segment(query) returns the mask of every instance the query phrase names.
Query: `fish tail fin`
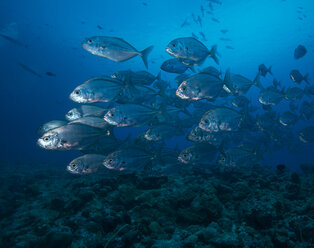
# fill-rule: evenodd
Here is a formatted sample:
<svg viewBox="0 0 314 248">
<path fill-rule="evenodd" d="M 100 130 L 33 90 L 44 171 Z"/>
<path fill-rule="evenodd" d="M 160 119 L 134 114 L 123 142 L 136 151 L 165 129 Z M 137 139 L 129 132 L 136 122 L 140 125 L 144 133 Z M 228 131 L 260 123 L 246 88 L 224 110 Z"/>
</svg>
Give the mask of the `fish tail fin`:
<svg viewBox="0 0 314 248">
<path fill-rule="evenodd" d="M 161 71 L 159 71 L 159 72 L 155 78 L 156 81 L 160 81 L 161 79 Z"/>
<path fill-rule="evenodd" d="M 217 45 L 213 45 L 215 46 L 212 46 L 211 51 L 210 49 L 209 55 L 212 59 L 213 58 L 217 65 L 218 64 L 219 66 L 219 61 L 217 55 L 218 54 L 217 51 Z"/>
<path fill-rule="evenodd" d="M 270 70 L 272 70 L 272 66 L 269 66 L 268 73 L 272 75 L 273 75 L 272 71 Z"/>
<path fill-rule="evenodd" d="M 224 83 L 226 84 L 230 83 L 231 79 L 230 69 L 227 69 L 226 74 L 225 72 Z"/>
<path fill-rule="evenodd" d="M 261 83 L 260 80 L 260 73 L 257 73 L 257 74 L 253 82 L 255 86 L 256 85 L 259 89 L 263 90 L 261 89 L 265 89 L 264 88 Z"/>
<path fill-rule="evenodd" d="M 193 65 L 188 66 L 188 67 L 194 74 L 196 72 L 195 69 Z"/>
<path fill-rule="evenodd" d="M 303 78 L 304 81 L 308 84 L 310 84 L 308 79 L 309 73 L 307 73 Z"/>
<path fill-rule="evenodd" d="M 140 56 L 141 56 L 146 68 L 148 68 L 148 61 L 147 63 L 148 54 L 152 51 L 153 47 L 154 46 L 151 46 L 147 48 L 140 52 Z"/>
</svg>

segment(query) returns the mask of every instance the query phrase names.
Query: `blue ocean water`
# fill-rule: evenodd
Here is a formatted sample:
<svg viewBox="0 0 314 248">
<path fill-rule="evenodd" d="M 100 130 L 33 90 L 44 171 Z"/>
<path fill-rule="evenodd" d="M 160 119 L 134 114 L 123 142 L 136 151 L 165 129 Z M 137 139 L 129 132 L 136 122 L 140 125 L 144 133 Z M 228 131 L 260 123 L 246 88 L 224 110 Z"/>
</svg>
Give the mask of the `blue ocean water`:
<svg viewBox="0 0 314 248">
<path fill-rule="evenodd" d="M 69 98 L 72 91 L 86 80 L 124 70 L 140 71 L 146 69 L 140 55 L 123 62 L 116 62 L 91 54 L 82 48 L 83 39 L 94 36 L 109 36 L 122 38 L 140 51 L 150 46 L 155 46 L 148 56 L 148 71 L 156 77 L 160 71 L 162 80 L 170 82 L 172 88 L 178 88 L 174 80 L 177 75 L 161 71 L 160 66 L 165 60 L 173 58 L 166 51 L 166 46 L 175 38 L 196 36 L 208 49 L 217 44 L 220 64 L 216 64 L 212 58 L 208 58 L 200 65 L 194 67 L 197 72 L 211 65 L 222 72 L 222 78 L 228 70 L 252 80 L 256 77 L 260 63 L 272 68 L 272 73 L 260 78 L 261 83 L 265 88 L 272 85 L 274 78 L 281 82 L 280 90 L 285 91 L 290 87 L 298 87 L 304 89 L 314 84 L 314 2 L 310 0 L 192 0 L 158 0 L 94 0 L 88 1 L 0 0 L 0 95 L 1 99 L 0 146 L 0 248 L 17 247 L 70 247 L 74 248 L 145 247 L 182 247 L 186 248 L 239 247 L 313 247 L 314 238 L 313 215 L 313 184 L 314 148 L 312 132 L 312 143 L 304 143 L 298 138 L 299 131 L 314 124 L 314 108 L 310 118 L 302 118 L 293 126 L 282 130 L 292 130 L 294 137 L 269 148 L 258 162 L 242 161 L 246 166 L 228 168 L 211 165 L 206 167 L 180 164 L 180 173 L 172 175 L 172 168 L 161 175 L 155 172 L 127 173 L 103 170 L 87 175 L 74 175 L 66 171 L 66 166 L 75 158 L 83 154 L 78 151 L 51 151 L 40 148 L 37 144 L 39 127 L 50 120 L 63 120 L 69 109 L 81 106 Z M 167 139 L 163 145 L 177 152 L 193 144 L 186 139 L 189 129 L 185 134 Z M 254 119 L 267 112 L 258 101 L 260 90 L 253 85 L 246 95 L 252 106 L 259 109 L 254 113 Z M 122 141 L 131 135 L 133 140 L 148 127 L 114 128 L 114 134 Z M 289 75 L 292 69 L 298 69 L 302 75 L 309 74 L 309 85 L 304 82 L 297 84 L 291 80 Z M 272 109 L 278 114 L 289 109 L 289 101 L 284 99 Z M 301 44 L 307 49 L 306 55 L 299 59 L 294 59 L 294 50 Z M 298 107 L 297 114 L 301 115 L 299 107 L 305 100 L 313 105 L 313 93 L 295 101 Z M 253 131 L 267 133 L 265 141 L 257 141 L 256 147 L 275 142 L 266 130 Z M 230 96 L 213 103 L 231 107 Z M 221 146 L 226 148 L 230 144 L 222 142 Z M 200 119 L 195 119 L 196 126 Z"/>
<path fill-rule="evenodd" d="M 28 47 L 22 47 L 4 39 L 0 39 L 1 67 L 1 113 L 2 117 L 1 128 L 1 158 L 8 161 L 63 163 L 75 156 L 72 152 L 62 153 L 45 151 L 36 146 L 36 131 L 39 125 L 50 120 L 63 118 L 64 114 L 77 104 L 70 101 L 68 97 L 71 91 L 79 84 L 92 77 L 111 74 L 118 70 L 130 69 L 135 70 L 145 69 L 139 56 L 120 64 L 87 53 L 81 46 L 82 39 L 90 36 L 101 35 L 122 37 L 140 50 L 154 44 L 154 48 L 149 57 L 149 71 L 156 75 L 162 62 L 170 57 L 165 51 L 165 46 L 172 40 L 178 37 L 186 37 L 203 32 L 208 40 L 203 43 L 209 47 L 217 43 L 221 57 L 219 69 L 224 71 L 228 68 L 249 78 L 254 78 L 259 64 L 271 65 L 275 76 L 286 87 L 295 85 L 289 78 L 290 70 L 296 68 L 303 74 L 310 73 L 310 83 L 313 69 L 313 14 L 314 4 L 310 1 L 280 1 L 224 1 L 222 5 L 213 3 L 215 16 L 220 23 L 211 20 L 212 16 L 206 13 L 201 26 L 193 22 L 191 15 L 201 15 L 200 5 L 210 12 L 207 1 L 118 1 L 92 1 L 88 3 L 81 1 L 1 1 L 0 27 L 4 28 L 10 24 L 15 23 L 16 33 L 15 38 Z M 310 151 L 314 148 L 309 145 L 304 148 L 304 153 L 293 155 L 283 151 L 272 156 L 269 162 L 273 164 L 288 163 L 292 166 L 301 162 L 313 161 Z M 307 55 L 298 61 L 293 58 L 294 49 L 300 44 L 304 45 L 308 51 Z M 17 63 L 24 63 L 44 77 L 39 78 L 21 68 Z M 253 87 L 249 93 L 248 98 L 257 104 L 257 90 Z M 173 75 L 163 72 L 161 77 L 165 80 L 173 80 Z M 272 83 L 272 78 L 269 74 L 263 81 L 265 85 Z M 287 101 L 283 101 L 278 108 L 284 110 L 287 106 Z M 213 60 L 207 59 L 203 66 L 214 65 Z M 44 74 L 48 71 L 55 73 L 57 77 L 49 77 Z M 189 25 L 180 27 L 187 17 Z M 296 127 L 296 131 L 305 124 L 299 122 Z M 220 41 L 221 36 L 233 41 Z M 220 29 L 228 29 L 224 36 Z M 227 44 L 235 49 L 226 49 Z"/>
</svg>

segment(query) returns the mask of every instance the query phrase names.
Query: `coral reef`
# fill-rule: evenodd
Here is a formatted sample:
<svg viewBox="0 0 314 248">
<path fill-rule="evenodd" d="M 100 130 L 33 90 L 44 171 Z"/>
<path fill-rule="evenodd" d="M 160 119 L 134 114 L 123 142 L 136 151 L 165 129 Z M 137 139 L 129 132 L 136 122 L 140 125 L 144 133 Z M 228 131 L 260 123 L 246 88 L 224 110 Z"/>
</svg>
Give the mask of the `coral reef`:
<svg viewBox="0 0 314 248">
<path fill-rule="evenodd" d="M 213 167 L 205 170 L 186 168 L 178 175 L 156 177 L 133 174 L 125 174 L 102 172 L 84 176 L 77 176 L 66 173 L 61 166 L 50 167 L 43 165 L 34 166 L 30 165 L 15 166 L 5 164 L 1 165 L 0 211 L 0 247 L 22 247 L 28 248 L 47 247 L 96 248 L 125 247 L 144 248 L 148 247 L 159 248 L 194 248 L 263 247 L 313 247 L 314 237 L 314 182 L 313 174 L 298 174 L 281 167 L 274 170 L 268 167 L 256 165 L 249 167 L 240 167 L 229 170 Z"/>
</svg>

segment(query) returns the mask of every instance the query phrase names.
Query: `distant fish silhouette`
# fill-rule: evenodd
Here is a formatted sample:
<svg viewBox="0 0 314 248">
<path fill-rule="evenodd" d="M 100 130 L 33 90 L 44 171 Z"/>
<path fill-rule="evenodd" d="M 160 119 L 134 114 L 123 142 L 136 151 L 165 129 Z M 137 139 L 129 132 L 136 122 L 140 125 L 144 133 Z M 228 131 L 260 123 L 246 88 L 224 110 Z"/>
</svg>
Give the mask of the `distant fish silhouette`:
<svg viewBox="0 0 314 248">
<path fill-rule="evenodd" d="M 51 72 L 46 72 L 45 74 L 48 76 L 52 77 L 56 77 L 56 74 L 55 74 Z"/>
<path fill-rule="evenodd" d="M 227 49 L 233 50 L 235 49 L 231 46 L 226 46 Z"/>
<path fill-rule="evenodd" d="M 229 31 L 226 29 L 221 29 L 220 31 L 221 33 L 225 34 Z"/>
<path fill-rule="evenodd" d="M 19 62 L 18 65 L 23 69 L 26 71 L 27 71 L 40 78 L 42 78 L 42 76 L 36 72 L 35 71 L 24 64 Z"/>
<path fill-rule="evenodd" d="M 11 42 L 12 43 L 13 43 L 19 46 L 27 48 L 28 46 L 15 39 L 8 36 L 4 34 L 0 33 L 0 37 L 1 37 Z"/>
<path fill-rule="evenodd" d="M 149 5 L 145 2 L 143 2 L 141 3 L 145 6 Z"/>
<path fill-rule="evenodd" d="M 199 33 L 201 36 L 203 40 L 203 41 L 207 41 L 205 34 L 203 32 L 199 32 Z"/>
<path fill-rule="evenodd" d="M 221 22 L 217 19 L 213 17 L 212 19 L 211 17 L 212 21 L 219 23 Z"/>
<path fill-rule="evenodd" d="M 97 28 L 101 30 L 104 29 L 99 25 L 97 25 Z"/>
<path fill-rule="evenodd" d="M 222 41 L 232 41 L 230 38 L 226 38 L 222 37 L 219 39 Z"/>
</svg>

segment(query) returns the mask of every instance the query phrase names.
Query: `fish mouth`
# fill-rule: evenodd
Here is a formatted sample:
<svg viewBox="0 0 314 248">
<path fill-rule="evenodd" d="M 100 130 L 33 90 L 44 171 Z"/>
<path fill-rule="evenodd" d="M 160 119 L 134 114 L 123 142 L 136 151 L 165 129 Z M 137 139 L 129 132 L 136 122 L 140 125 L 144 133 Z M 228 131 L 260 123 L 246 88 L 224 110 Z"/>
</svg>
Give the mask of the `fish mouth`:
<svg viewBox="0 0 314 248">
<path fill-rule="evenodd" d="M 180 155 L 178 158 L 179 163 L 180 162 L 186 164 L 188 164 L 188 161 L 184 160 Z"/>
<path fill-rule="evenodd" d="M 168 47 L 166 47 L 166 52 L 171 55 L 174 56 L 175 56 L 174 52 Z"/>
<path fill-rule="evenodd" d="M 189 97 L 183 94 L 180 90 L 181 89 L 177 89 L 176 92 L 176 94 L 179 98 L 184 99 L 189 99 Z"/>
</svg>

